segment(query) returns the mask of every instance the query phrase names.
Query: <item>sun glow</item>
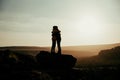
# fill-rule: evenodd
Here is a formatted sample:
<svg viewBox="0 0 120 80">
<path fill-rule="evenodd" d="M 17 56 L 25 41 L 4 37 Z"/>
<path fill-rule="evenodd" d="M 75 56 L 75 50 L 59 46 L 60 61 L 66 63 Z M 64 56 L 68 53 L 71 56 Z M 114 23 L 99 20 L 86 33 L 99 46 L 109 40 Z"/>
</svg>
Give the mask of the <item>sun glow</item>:
<svg viewBox="0 0 120 80">
<path fill-rule="evenodd" d="M 104 30 L 101 28 L 103 28 L 101 18 L 97 17 L 99 16 L 92 15 L 94 16 L 89 15 L 87 16 L 83 16 L 79 21 L 78 19 L 77 26 L 77 31 L 79 34 L 80 38 L 81 38 L 85 41 L 87 41 L 84 43 L 88 44 L 86 43 L 92 44 L 96 44 L 100 42 L 100 40 L 101 42 L 104 37 L 102 34 L 103 34 Z"/>
</svg>

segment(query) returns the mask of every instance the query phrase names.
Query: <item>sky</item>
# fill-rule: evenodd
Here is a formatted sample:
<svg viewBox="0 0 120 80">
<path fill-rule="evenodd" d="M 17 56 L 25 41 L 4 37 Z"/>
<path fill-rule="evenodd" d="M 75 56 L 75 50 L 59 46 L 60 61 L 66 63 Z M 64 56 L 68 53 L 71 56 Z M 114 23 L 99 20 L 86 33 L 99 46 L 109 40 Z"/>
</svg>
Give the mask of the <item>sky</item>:
<svg viewBox="0 0 120 80">
<path fill-rule="evenodd" d="M 120 0 L 0 0 L 0 46 L 51 46 L 51 35 L 52 27 L 56 24 L 61 31 L 61 35 L 62 39 L 61 44 L 62 46 L 83 45 L 89 45 L 104 44 L 119 43 L 120 41 Z"/>
</svg>

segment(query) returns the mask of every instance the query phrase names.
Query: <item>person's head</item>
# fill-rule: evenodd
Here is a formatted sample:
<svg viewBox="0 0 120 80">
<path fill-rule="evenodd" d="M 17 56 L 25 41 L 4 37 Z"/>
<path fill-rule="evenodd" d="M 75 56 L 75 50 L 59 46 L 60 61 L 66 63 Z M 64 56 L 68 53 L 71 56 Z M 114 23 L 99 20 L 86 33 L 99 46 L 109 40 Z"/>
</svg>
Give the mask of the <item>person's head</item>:
<svg viewBox="0 0 120 80">
<path fill-rule="evenodd" d="M 53 26 L 53 29 L 58 29 L 58 26 Z"/>
</svg>

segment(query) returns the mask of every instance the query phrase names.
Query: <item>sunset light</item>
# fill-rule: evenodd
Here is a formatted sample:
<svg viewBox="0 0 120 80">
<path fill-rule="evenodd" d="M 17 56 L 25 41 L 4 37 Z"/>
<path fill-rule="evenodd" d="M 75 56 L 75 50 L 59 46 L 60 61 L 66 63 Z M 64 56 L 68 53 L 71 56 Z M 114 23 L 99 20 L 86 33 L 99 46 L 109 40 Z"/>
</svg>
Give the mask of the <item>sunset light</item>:
<svg viewBox="0 0 120 80">
<path fill-rule="evenodd" d="M 5 0 L 0 0 L 0 5 L 1 3 L 0 10 L 0 36 L 1 40 L 0 42 L 0 46 L 9 46 L 13 45 L 14 46 L 21 45 L 46 46 L 50 46 L 51 44 L 51 36 L 52 26 L 57 25 L 61 31 L 62 41 L 63 42 L 61 42 L 63 46 L 74 45 L 83 45 L 104 44 L 119 43 L 120 41 L 120 8 L 119 1 L 117 0 L 100 0 L 98 1 L 92 0 L 49 0 L 11 0 L 3 1 Z"/>
<path fill-rule="evenodd" d="M 78 23 L 80 27 L 80 29 L 79 29 L 81 33 L 81 36 L 83 33 L 84 36 L 89 37 L 97 37 L 102 31 L 102 27 L 104 26 L 101 26 L 101 22 L 100 22 L 99 18 L 98 18 L 95 16 L 83 16 L 83 17 L 80 22 L 81 23 Z"/>
</svg>

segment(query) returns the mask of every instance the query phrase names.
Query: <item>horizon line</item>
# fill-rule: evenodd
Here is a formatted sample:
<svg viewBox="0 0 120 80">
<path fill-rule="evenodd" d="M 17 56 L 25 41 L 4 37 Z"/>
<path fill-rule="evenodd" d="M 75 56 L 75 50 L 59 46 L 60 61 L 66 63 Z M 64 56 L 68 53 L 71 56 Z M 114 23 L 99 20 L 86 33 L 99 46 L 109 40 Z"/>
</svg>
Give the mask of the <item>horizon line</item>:
<svg viewBox="0 0 120 80">
<path fill-rule="evenodd" d="M 91 46 L 104 45 L 111 45 L 120 44 L 120 42 L 118 43 L 110 43 L 98 44 L 91 44 L 79 45 L 65 45 L 60 47 L 66 47 L 79 46 Z M 33 45 L 7 45 L 3 46 L 0 46 L 1 47 L 52 47 L 47 45 L 45 46 Z"/>
</svg>

